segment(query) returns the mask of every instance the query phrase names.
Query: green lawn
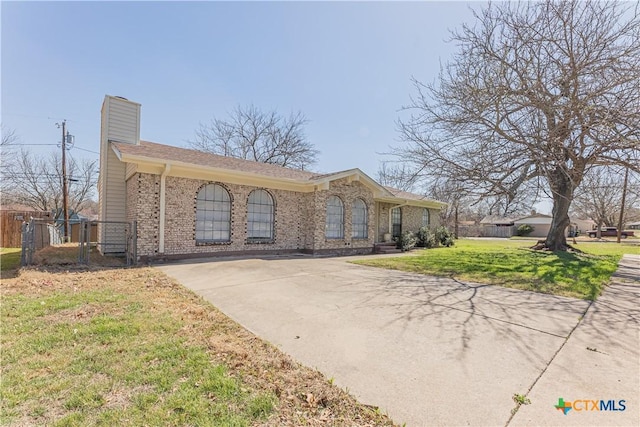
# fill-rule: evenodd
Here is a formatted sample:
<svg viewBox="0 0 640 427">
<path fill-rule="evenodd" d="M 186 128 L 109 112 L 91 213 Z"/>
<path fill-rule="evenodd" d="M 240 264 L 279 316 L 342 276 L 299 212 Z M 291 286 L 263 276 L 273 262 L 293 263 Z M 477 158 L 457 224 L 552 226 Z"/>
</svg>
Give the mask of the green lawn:
<svg viewBox="0 0 640 427">
<path fill-rule="evenodd" d="M 207 303 L 157 270 L 147 268 L 127 269 L 81 268 L 66 265 L 60 268 L 53 266 L 23 269 L 18 276 L 1 281 L 0 334 L 2 385 L 0 389 L 0 425 L 90 426 L 94 425 L 169 426 L 333 425 L 394 425 L 391 421 L 373 408 L 362 405 L 319 373 L 296 363 L 274 347 L 254 336 Z"/>
<path fill-rule="evenodd" d="M 190 344 L 182 331 L 184 322 L 162 310 L 150 310 L 150 304 L 133 295 L 106 287 L 69 293 L 63 290 L 43 293 L 4 295 L 2 304 L 3 334 L 3 365 L 7 368 L 3 376 L 3 421 L 23 421 L 64 426 L 100 424 L 109 425 L 249 425 L 266 418 L 272 411 L 275 398 L 273 394 L 251 391 L 236 377 L 229 375 L 226 365 L 212 363 L 205 347 Z"/>
<path fill-rule="evenodd" d="M 640 253 L 640 246 L 629 244 L 601 243 L 580 243 L 576 246 L 585 254 L 536 251 L 528 249 L 534 242 L 513 240 L 463 240 L 456 241 L 455 247 L 417 250 L 405 257 L 369 259 L 354 262 L 358 264 L 442 276 L 450 276 L 462 280 L 493 284 L 513 288 L 573 297 L 591 300 L 597 298 L 615 270 L 623 253 Z"/>
<path fill-rule="evenodd" d="M 21 248 L 0 248 L 0 271 L 4 272 L 18 268 L 20 266 Z"/>
</svg>

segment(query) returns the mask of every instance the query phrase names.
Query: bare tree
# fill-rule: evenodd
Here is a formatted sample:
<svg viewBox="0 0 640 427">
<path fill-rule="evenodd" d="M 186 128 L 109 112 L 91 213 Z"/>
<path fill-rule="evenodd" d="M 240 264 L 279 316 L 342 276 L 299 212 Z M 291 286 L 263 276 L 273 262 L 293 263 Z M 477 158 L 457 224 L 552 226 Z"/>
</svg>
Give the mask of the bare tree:
<svg viewBox="0 0 640 427">
<path fill-rule="evenodd" d="M 457 237 L 457 227 L 460 220 L 478 220 L 487 215 L 497 215 L 504 216 L 522 214 L 530 212 L 537 197 L 537 188 L 533 186 L 523 186 L 516 192 L 510 196 L 502 194 L 494 195 L 487 195 L 477 194 L 474 182 L 465 181 L 463 177 L 459 179 L 449 175 L 440 175 L 424 181 L 424 175 L 412 168 L 412 164 L 386 161 L 381 163 L 378 172 L 378 180 L 381 184 L 407 191 L 419 193 L 448 204 L 446 208 L 440 211 L 441 223 L 452 230 Z"/>
<path fill-rule="evenodd" d="M 638 178 L 632 175 L 630 181 L 624 209 L 622 205 L 623 181 L 623 172 L 603 167 L 597 167 L 589 171 L 585 176 L 581 185 L 576 191 L 572 212 L 577 216 L 593 220 L 597 225 L 598 231 L 603 226 L 617 226 L 621 210 L 625 221 L 633 211 L 629 209 L 634 207 L 640 202 Z"/>
<path fill-rule="evenodd" d="M 305 136 L 304 127 L 308 121 L 301 112 L 285 117 L 280 116 L 277 112 L 263 112 L 254 106 L 244 107 L 237 106 L 232 112 L 227 120 L 215 118 L 208 125 L 202 124 L 196 131 L 196 138 L 189 143 L 195 149 L 220 155 L 234 157 L 300 169 L 306 169 L 317 161 L 318 152 Z"/>
<path fill-rule="evenodd" d="M 61 156 L 57 152 L 47 156 L 38 156 L 22 149 L 13 165 L 3 174 L 2 187 L 3 197 L 13 203 L 21 204 L 38 210 L 49 211 L 57 211 L 63 209 Z M 78 162 L 68 155 L 67 171 L 69 203 L 69 207 L 72 211 L 79 212 L 93 198 L 96 181 L 96 161 L 86 161 Z"/>
<path fill-rule="evenodd" d="M 569 223 L 569 207 L 586 171 L 595 164 L 624 165 L 636 171 L 640 168 L 640 22 L 637 5 L 627 6 L 612 2 L 509 2 L 494 4 L 474 13 L 477 22 L 452 33 L 452 40 L 459 48 L 450 62 L 444 65 L 436 82 L 428 85 L 414 80 L 417 94 L 407 108 L 412 115 L 398 123 L 402 138 L 408 144 L 396 148 L 395 153 L 408 162 L 413 162 L 422 175 L 428 178 L 443 176 L 474 183 L 477 195 L 500 195 L 512 201 L 524 184 L 548 189 L 553 199 L 552 222 L 544 247 L 553 250 L 567 250 L 565 230 Z"/>
<path fill-rule="evenodd" d="M 419 178 L 410 167 L 410 166 L 403 162 L 400 163 L 396 162 L 384 161 L 380 163 L 377 175 L 377 181 L 384 186 L 395 188 L 405 191 L 416 191 L 414 188 L 418 182 Z"/>
<path fill-rule="evenodd" d="M 1 132 L 0 151 L 0 173 L 4 172 L 13 162 L 15 158 L 16 153 L 15 146 L 18 140 L 18 137 L 14 130 L 6 127 L 2 124 L 0 127 Z"/>
</svg>

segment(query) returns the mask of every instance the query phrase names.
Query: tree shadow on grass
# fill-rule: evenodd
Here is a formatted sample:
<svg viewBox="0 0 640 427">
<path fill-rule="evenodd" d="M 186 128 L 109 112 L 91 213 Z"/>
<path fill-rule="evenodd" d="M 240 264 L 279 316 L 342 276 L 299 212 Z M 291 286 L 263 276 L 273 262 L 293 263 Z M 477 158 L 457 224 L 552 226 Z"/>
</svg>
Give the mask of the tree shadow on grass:
<svg viewBox="0 0 640 427">
<path fill-rule="evenodd" d="M 523 270 L 532 272 L 535 277 L 532 281 L 534 290 L 546 293 L 553 293 L 590 300 L 595 300 L 600 294 L 602 290 L 616 269 L 619 256 L 600 256 L 585 254 L 578 254 L 570 252 L 552 252 L 530 251 L 533 262 L 528 265 L 523 265 Z"/>
</svg>

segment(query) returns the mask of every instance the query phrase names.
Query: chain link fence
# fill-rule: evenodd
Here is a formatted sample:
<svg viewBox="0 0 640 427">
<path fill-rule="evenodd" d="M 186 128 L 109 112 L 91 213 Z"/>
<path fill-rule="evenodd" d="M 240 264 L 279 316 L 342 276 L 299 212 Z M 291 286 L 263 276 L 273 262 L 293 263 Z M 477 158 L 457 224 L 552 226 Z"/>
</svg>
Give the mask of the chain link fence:
<svg viewBox="0 0 640 427">
<path fill-rule="evenodd" d="M 64 221 L 56 221 L 31 218 L 22 224 L 22 246 L 21 265 L 26 266 L 34 264 L 34 254 L 44 248 L 65 246 L 67 248 L 77 245 L 77 263 L 89 265 L 92 261 L 92 254 L 98 251 L 103 255 L 107 255 L 116 259 L 124 259 L 127 266 L 137 265 L 137 221 L 129 222 L 75 220 L 69 223 L 68 236 L 64 236 Z M 109 233 L 98 233 L 99 226 Z"/>
</svg>

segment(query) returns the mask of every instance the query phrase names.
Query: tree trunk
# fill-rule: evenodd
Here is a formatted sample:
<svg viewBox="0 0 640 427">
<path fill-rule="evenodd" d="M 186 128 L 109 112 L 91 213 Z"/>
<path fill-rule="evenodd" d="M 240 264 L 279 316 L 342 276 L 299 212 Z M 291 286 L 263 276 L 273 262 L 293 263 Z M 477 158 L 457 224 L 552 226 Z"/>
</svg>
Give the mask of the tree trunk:
<svg viewBox="0 0 640 427">
<path fill-rule="evenodd" d="M 568 213 L 573 195 L 574 185 L 568 177 L 563 173 L 556 173 L 553 180 L 550 184 L 553 196 L 552 222 L 545 243 L 545 248 L 554 251 L 567 251 L 566 230 L 570 224 L 570 221 Z"/>
<path fill-rule="evenodd" d="M 455 221 L 454 230 L 454 238 L 457 239 L 459 238 L 459 234 L 458 213 L 458 203 L 456 200 L 455 206 L 454 217 Z"/>
</svg>

